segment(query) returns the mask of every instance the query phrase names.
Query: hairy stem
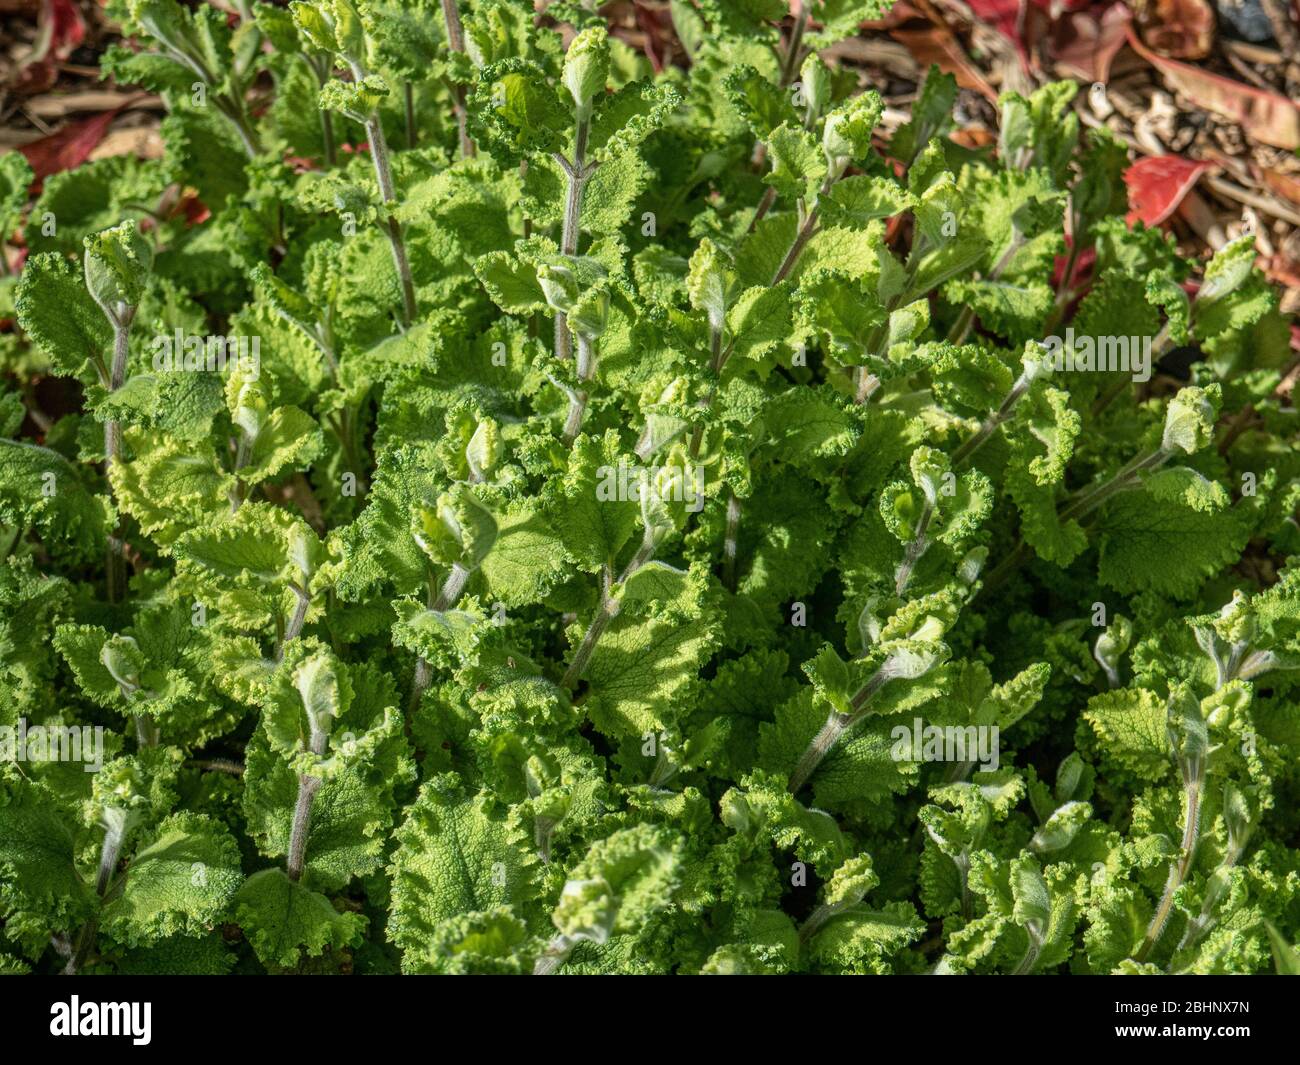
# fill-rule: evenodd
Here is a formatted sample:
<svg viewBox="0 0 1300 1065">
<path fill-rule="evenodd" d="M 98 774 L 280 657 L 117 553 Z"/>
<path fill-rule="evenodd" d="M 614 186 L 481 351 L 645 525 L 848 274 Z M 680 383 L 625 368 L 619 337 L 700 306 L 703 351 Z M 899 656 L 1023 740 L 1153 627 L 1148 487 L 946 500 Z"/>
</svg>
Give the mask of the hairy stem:
<svg viewBox="0 0 1300 1065">
<path fill-rule="evenodd" d="M 451 570 L 437 594 L 430 603 L 429 608 L 440 613 L 444 613 L 459 601 L 472 570 L 458 563 L 454 563 Z M 423 656 L 418 656 L 416 664 L 408 705 L 408 711 L 413 712 L 418 708 L 423 695 L 432 681 L 432 667 Z"/>
<path fill-rule="evenodd" d="M 326 168 L 331 170 L 336 164 L 337 152 L 331 111 L 322 109 L 320 113 L 321 131 L 324 161 Z"/>
<path fill-rule="evenodd" d="M 881 386 L 882 382 L 880 378 L 867 370 L 865 366 L 854 367 L 854 377 L 855 381 L 854 396 L 855 403 L 860 406 L 867 404 L 875 393 Z"/>
<path fill-rule="evenodd" d="M 577 337 L 577 374 L 579 387 L 569 393 L 569 404 L 562 436 L 563 442 L 571 446 L 581 429 L 587 406 L 589 395 L 585 386 L 594 376 L 596 365 L 596 353 L 593 339 L 580 333 Z"/>
<path fill-rule="evenodd" d="M 578 119 L 575 130 L 574 157 L 571 162 L 558 154 L 557 159 L 566 175 L 566 196 L 561 238 L 561 255 L 577 256 L 580 236 L 580 221 L 582 200 L 586 181 L 590 174 L 586 167 L 585 157 L 590 128 L 590 116 L 584 115 Z M 555 320 L 555 351 L 558 358 L 567 359 L 571 354 L 571 339 L 566 316 L 563 312 L 557 312 Z"/>
<path fill-rule="evenodd" d="M 1061 521 L 1079 518 L 1088 514 L 1114 495 L 1137 486 L 1140 473 L 1159 468 L 1172 457 L 1170 453 L 1159 448 L 1151 452 L 1132 460 L 1106 482 L 1083 491 L 1061 511 L 1059 517 Z"/>
<path fill-rule="evenodd" d="M 759 223 L 771 209 L 777 198 L 777 192 L 775 186 L 769 186 L 766 190 L 756 209 L 755 213 L 748 226 L 748 232 L 753 233 Z"/>
<path fill-rule="evenodd" d="M 290 585 L 297 598 L 295 610 L 284 633 L 281 646 L 280 658 L 283 657 L 284 648 L 300 636 L 310 604 L 310 598 L 304 590 L 296 585 Z"/>
<path fill-rule="evenodd" d="M 612 570 L 607 564 L 603 570 L 601 597 L 596 613 L 589 624 L 569 666 L 562 678 L 561 685 L 570 691 L 575 689 L 603 632 L 619 611 L 619 601 L 611 596 Z"/>
<path fill-rule="evenodd" d="M 417 309 L 413 279 L 404 241 L 402 228 L 394 213 L 394 208 L 397 202 L 388 149 L 379 118 L 376 113 L 368 119 L 365 126 L 380 195 L 385 211 L 385 230 L 390 243 L 395 270 L 401 287 L 403 307 L 403 325 L 409 325 L 417 316 Z M 361 71 L 358 80 L 365 75 Z"/>
<path fill-rule="evenodd" d="M 1106 482 L 1083 491 L 1058 512 L 1058 521 L 1083 518 L 1115 494 L 1137 487 L 1139 473 L 1158 468 L 1172 456 L 1161 448 L 1131 461 Z M 996 568 L 990 572 L 984 583 L 984 590 L 988 591 L 1002 584 L 1028 557 L 1029 547 L 1022 538 L 1016 546 Z"/>
<path fill-rule="evenodd" d="M 233 94 L 228 97 L 214 96 L 213 101 L 215 109 L 228 120 L 247 155 L 252 159 L 261 154 L 262 147 L 250 120 L 241 97 Z"/>
<path fill-rule="evenodd" d="M 576 945 L 563 935 L 557 935 L 552 939 L 543 953 L 538 957 L 532 975 L 552 975 L 564 964 Z"/>
<path fill-rule="evenodd" d="M 160 738 L 159 730 L 157 724 L 146 714 L 133 715 L 138 745 L 143 748 L 157 746 Z"/>
<path fill-rule="evenodd" d="M 603 570 L 601 600 L 594 617 L 589 625 L 569 667 L 562 678 L 561 685 L 570 691 L 575 689 L 601 637 L 611 621 L 617 616 L 620 608 L 619 600 L 612 595 L 612 567 L 607 563 Z M 636 554 L 623 571 L 619 579 L 620 585 L 652 558 L 655 550 L 653 543 L 645 539 Z"/>
<path fill-rule="evenodd" d="M 928 499 L 924 505 L 916 526 L 914 537 L 907 547 L 902 561 L 896 571 L 896 595 L 902 596 L 910 582 L 915 567 L 930 545 L 927 533 L 934 511 L 934 505 Z"/>
<path fill-rule="evenodd" d="M 1101 414 L 1109 405 L 1122 395 L 1129 391 L 1132 381 L 1121 376 L 1113 385 L 1094 402 L 1090 412 L 1094 418 Z M 1171 341 L 1168 321 L 1152 341 L 1151 361 L 1153 365 L 1165 352 L 1169 348 Z"/>
<path fill-rule="evenodd" d="M 1029 943 L 1024 955 L 1011 975 L 1030 975 L 1040 955 L 1042 947 L 1042 941 L 1033 934 L 1029 932 Z"/>
<path fill-rule="evenodd" d="M 333 168 L 337 161 L 337 152 L 332 113 L 325 109 L 319 109 L 323 154 L 323 160 L 327 169 Z M 322 55 L 306 52 L 303 55 L 304 61 L 315 78 L 319 87 L 323 88 L 329 80 L 331 75 L 330 61 Z"/>
<path fill-rule="evenodd" d="M 296 882 L 300 880 L 305 867 L 308 839 L 310 830 L 314 797 L 323 785 L 323 779 L 307 774 L 299 774 L 298 781 L 299 786 L 296 798 L 286 864 L 286 872 L 290 880 Z M 318 758 L 323 757 L 329 736 L 313 717 L 306 750 Z"/>
<path fill-rule="evenodd" d="M 772 279 L 769 286 L 774 287 L 787 277 L 797 262 L 805 246 L 815 232 L 819 209 L 818 204 L 813 204 L 810 208 L 791 245 L 786 255 Z"/>
<path fill-rule="evenodd" d="M 997 410 L 982 423 L 978 431 L 959 446 L 952 456 L 951 465 L 956 467 L 968 460 L 985 444 L 992 435 L 1010 416 L 1017 404 L 1028 390 L 1030 381 L 1023 374 L 1015 383 Z"/>
<path fill-rule="evenodd" d="M 290 841 L 286 863 L 286 871 L 289 879 L 295 882 L 300 880 L 305 866 L 307 843 L 310 830 L 313 799 L 323 783 L 320 778 L 307 775 L 298 775 L 299 788 L 295 804 Z"/>
<path fill-rule="evenodd" d="M 454 112 L 457 122 L 460 151 L 463 158 L 475 157 L 476 148 L 468 133 L 467 122 L 466 92 L 464 85 L 454 85 L 452 91 Z M 440 0 L 450 51 L 461 54 L 466 51 L 463 28 L 456 0 Z"/>
<path fill-rule="evenodd" d="M 126 823 L 124 818 L 105 823 L 105 835 L 102 842 L 96 882 L 96 894 L 102 900 L 107 894 L 125 841 Z M 79 931 L 74 951 L 63 971 L 63 975 L 74 975 L 79 972 L 94 945 L 99 925 L 99 919 L 97 914 L 88 919 Z"/>
<path fill-rule="evenodd" d="M 948 343 L 959 344 L 964 342 L 975 321 L 975 312 L 972 305 L 967 304 L 950 330 L 947 339 Z M 1023 245 L 1024 239 L 1017 230 L 1013 229 L 1013 238 L 1009 246 L 990 271 L 987 280 L 992 281 L 998 280 L 1018 251 Z"/>
<path fill-rule="evenodd" d="M 791 776 L 788 789 L 790 794 L 797 794 L 841 738 L 861 721 L 871 700 L 890 678 L 883 666 L 869 678 L 853 697 L 850 704 L 852 712 L 846 715 L 832 710 L 827 720 L 801 756 Z"/>
<path fill-rule="evenodd" d="M 784 88 L 790 85 L 799 66 L 802 43 L 809 19 L 809 15 L 806 2 L 801 2 L 793 25 L 787 49 L 782 58 L 780 73 L 780 86 Z"/>
<path fill-rule="evenodd" d="M 1162 934 L 1172 909 L 1174 894 L 1185 881 L 1192 865 L 1199 837 L 1203 773 L 1193 774 L 1186 782 L 1185 799 L 1186 807 L 1184 829 L 1179 857 L 1171 866 L 1164 890 L 1143 940 L 1133 958 L 1140 963 L 1144 962 Z"/>
<path fill-rule="evenodd" d="M 129 350 L 130 327 L 137 309 L 121 303 L 110 317 L 114 335 L 113 355 L 107 388 L 113 393 L 124 384 Z M 119 523 L 109 538 L 106 553 L 106 575 L 107 595 L 110 603 L 119 603 L 126 590 L 126 569 L 123 551 L 124 527 L 119 517 Z M 111 419 L 105 422 L 104 431 L 105 453 L 105 473 L 111 479 L 112 468 L 122 460 L 122 434 L 120 422 Z"/>
<path fill-rule="evenodd" d="M 736 566 L 738 539 L 738 531 L 741 514 L 741 502 L 732 491 L 728 496 L 723 548 L 722 579 L 725 587 L 734 593 L 736 585 Z"/>
<path fill-rule="evenodd" d="M 825 903 L 820 905 L 805 921 L 798 930 L 798 941 L 801 947 L 805 944 L 832 918 L 850 908 L 854 903 Z"/>
</svg>

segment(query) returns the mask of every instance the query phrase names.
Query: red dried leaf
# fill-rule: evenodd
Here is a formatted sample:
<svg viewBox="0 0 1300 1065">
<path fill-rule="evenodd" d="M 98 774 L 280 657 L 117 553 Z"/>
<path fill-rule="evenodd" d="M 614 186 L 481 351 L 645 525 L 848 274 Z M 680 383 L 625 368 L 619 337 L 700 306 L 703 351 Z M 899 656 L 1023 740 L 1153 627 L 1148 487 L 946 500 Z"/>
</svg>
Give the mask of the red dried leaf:
<svg viewBox="0 0 1300 1065">
<path fill-rule="evenodd" d="M 50 135 L 20 147 L 19 151 L 26 157 L 37 177 L 32 190 L 36 192 L 44 179 L 53 174 L 76 167 L 85 161 L 104 137 L 113 121 L 127 105 L 119 107 L 84 120 L 68 124 Z"/>
<path fill-rule="evenodd" d="M 933 24 L 917 28 L 896 28 L 890 30 L 890 35 L 909 50 L 923 70 L 934 64 L 938 66 L 942 72 L 953 74 L 961 87 L 978 91 L 996 105 L 998 97 L 997 93 L 966 55 L 961 45 L 947 28 Z"/>
<path fill-rule="evenodd" d="M 670 53 L 672 32 L 667 10 L 657 11 L 638 4 L 634 6 L 637 25 L 644 34 L 643 50 L 656 74 L 662 73 L 666 58 Z"/>
<path fill-rule="evenodd" d="M 50 53 L 59 59 L 65 59 L 84 41 L 86 30 L 85 22 L 72 0 L 47 0 L 43 13 L 43 19 L 49 18 L 51 27 Z"/>
<path fill-rule="evenodd" d="M 1051 54 L 1064 72 L 1090 82 L 1108 82 L 1111 63 L 1125 42 L 1127 29 L 1132 19 L 1131 13 L 1124 4 L 1112 4 L 1086 11 L 1067 12 L 1055 22 L 1052 29 Z"/>
<path fill-rule="evenodd" d="M 85 23 L 72 0 L 43 0 L 40 10 L 38 34 L 32 50 L 10 83 L 10 87 L 15 94 L 29 96 L 45 92 L 54 85 L 57 79 L 57 64 L 68 57 L 84 40 L 86 31 Z"/>
<path fill-rule="evenodd" d="M 204 223 L 211 218 L 211 210 L 195 195 L 187 193 L 180 199 L 171 217 L 182 217 L 185 221 L 186 225 L 190 227 Z"/>
<path fill-rule="evenodd" d="M 1034 44 L 1044 36 L 1050 36 L 1053 25 L 1062 12 L 1068 13 L 1087 9 L 1094 0 L 969 0 L 969 7 L 979 19 L 993 27 L 1014 45 L 1024 67 L 1028 69 L 1031 65 Z"/>
<path fill-rule="evenodd" d="M 1300 177 L 1286 174 L 1264 167 L 1258 174 L 1263 183 L 1270 191 L 1294 204 L 1300 205 Z"/>
<path fill-rule="evenodd" d="M 1202 174 L 1215 165 L 1204 161 L 1188 160 L 1178 156 L 1168 155 L 1143 158 L 1129 167 L 1123 176 L 1128 189 L 1130 208 L 1127 217 L 1129 224 L 1138 219 L 1150 227 L 1158 225 L 1174 213 Z"/>
<path fill-rule="evenodd" d="M 978 18 L 1000 32 L 1024 54 L 1021 30 L 1021 23 L 1024 0 L 970 0 L 969 5 Z"/>
<path fill-rule="evenodd" d="M 54 86 L 58 77 L 58 68 L 52 57 L 28 62 L 19 70 L 16 78 L 8 87 L 18 96 L 35 96 L 46 92 Z"/>
<path fill-rule="evenodd" d="M 1188 98 L 1193 104 L 1231 119 L 1241 125 L 1244 131 L 1258 141 L 1271 146 L 1288 150 L 1300 149 L 1300 107 L 1282 96 L 1211 73 L 1198 67 L 1159 55 L 1143 44 L 1129 26 L 1128 42 L 1135 51 L 1159 70 L 1171 86 Z"/>
<path fill-rule="evenodd" d="M 973 126 L 955 131 L 949 137 L 954 143 L 971 150 L 976 150 L 996 144 L 996 136 L 992 131 L 979 127 Z"/>
<path fill-rule="evenodd" d="M 1142 22 L 1142 35 L 1147 44 L 1163 55 L 1178 59 L 1201 59 L 1209 54 L 1214 36 L 1214 15 L 1207 0 L 1156 0 L 1149 14 Z"/>
</svg>

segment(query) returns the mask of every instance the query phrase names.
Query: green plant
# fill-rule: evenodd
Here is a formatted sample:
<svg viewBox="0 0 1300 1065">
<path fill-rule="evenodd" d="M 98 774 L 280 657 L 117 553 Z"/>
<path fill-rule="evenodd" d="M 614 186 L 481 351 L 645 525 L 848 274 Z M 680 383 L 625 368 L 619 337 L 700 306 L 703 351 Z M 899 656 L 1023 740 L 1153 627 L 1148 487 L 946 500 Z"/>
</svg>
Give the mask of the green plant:
<svg viewBox="0 0 1300 1065">
<path fill-rule="evenodd" d="M 0 291 L 17 322 L 0 345 L 0 968 L 50 972 L 1250 973 L 1293 969 L 1300 923 L 1295 706 L 1300 645 L 1297 424 L 1282 382 L 1293 366 L 1288 325 L 1245 237 L 1190 263 L 1164 233 L 1124 223 L 1124 148 L 1102 129 L 1080 134 L 1069 83 L 1002 98 L 997 145 L 973 150 L 950 139 L 956 82 L 932 70 L 906 124 L 886 133 L 881 98 L 818 54 L 882 8 L 877 2 L 806 4 L 783 34 L 784 3 L 672 5 L 686 63 L 658 74 L 585 7 L 557 1 L 541 24 L 516 0 L 305 0 L 285 9 L 256 3 L 232 24 L 213 8 L 147 0 L 111 9 L 142 47 L 116 47 L 104 69 L 165 98 L 161 160 L 105 159 L 50 178 L 33 204 L 22 158 L 0 160 L 0 219 L 31 251 Z M 36 382 L 65 377 L 71 399 L 42 412 Z M 196 225 L 178 197 L 200 200 L 211 216 Z M 75 735 L 82 757 L 42 757 Z"/>
</svg>

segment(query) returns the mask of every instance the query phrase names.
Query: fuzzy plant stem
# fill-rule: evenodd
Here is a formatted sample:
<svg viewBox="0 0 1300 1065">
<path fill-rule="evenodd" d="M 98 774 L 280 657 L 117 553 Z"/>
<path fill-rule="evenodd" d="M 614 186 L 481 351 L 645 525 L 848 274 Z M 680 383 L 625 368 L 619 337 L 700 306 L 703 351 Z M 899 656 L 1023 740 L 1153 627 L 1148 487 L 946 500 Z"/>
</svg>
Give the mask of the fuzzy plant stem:
<svg viewBox="0 0 1300 1065">
<path fill-rule="evenodd" d="M 462 157 L 468 158 L 476 156 L 476 148 L 468 133 L 467 120 L 466 91 L 464 85 L 455 85 L 452 90 L 454 111 L 457 122 L 460 150 Z M 440 0 L 450 50 L 455 53 L 466 53 L 464 33 L 458 8 L 457 0 Z"/>
<path fill-rule="evenodd" d="M 299 775 L 299 788 L 294 810 L 289 848 L 286 863 L 286 871 L 289 879 L 295 882 L 300 880 L 305 867 L 307 842 L 310 830 L 312 806 L 314 798 L 322 783 L 320 778 L 307 775 Z M 323 750 L 314 753 L 323 754 Z"/>
<path fill-rule="evenodd" d="M 577 256 L 579 242 L 581 209 L 585 184 L 594 168 L 588 168 L 585 159 L 590 129 L 590 115 L 583 115 L 578 118 L 575 129 L 574 156 L 572 161 L 557 153 L 555 158 L 566 176 L 566 195 L 561 237 L 561 254 L 568 256 Z M 571 356 L 571 338 L 566 315 L 558 311 L 555 318 L 555 350 L 557 358 L 566 359 Z"/>
<path fill-rule="evenodd" d="M 799 68 L 803 38 L 807 28 L 809 17 L 806 0 L 801 0 L 793 25 L 787 49 L 782 59 L 779 84 L 783 87 L 789 86 Z"/>
<path fill-rule="evenodd" d="M 444 613 L 459 601 L 465 586 L 473 571 L 459 563 L 453 563 L 451 570 L 437 594 L 428 605 L 430 609 L 439 613 Z M 418 708 L 423 695 L 432 681 L 432 666 L 422 655 L 417 659 L 408 706 L 408 711 L 413 712 Z"/>
<path fill-rule="evenodd" d="M 136 732 L 137 743 L 140 748 L 155 747 L 159 744 L 160 737 L 159 730 L 157 724 L 145 714 L 133 715 Z"/>
<path fill-rule="evenodd" d="M 1144 472 L 1157 469 L 1172 457 L 1172 452 L 1159 448 L 1129 462 L 1108 481 L 1082 492 L 1062 510 L 1059 517 L 1061 521 L 1079 518 L 1094 510 L 1112 496 L 1137 486 L 1139 475 Z"/>
<path fill-rule="evenodd" d="M 125 840 L 126 823 L 124 818 L 110 821 L 105 827 L 105 834 L 102 844 L 96 882 L 96 894 L 102 900 L 107 895 Z M 89 918 L 79 931 L 74 952 L 63 970 L 63 975 L 76 975 L 85 962 L 95 941 L 99 925 L 99 919 L 96 915 Z"/>
<path fill-rule="evenodd" d="M 1091 416 L 1095 418 L 1103 412 L 1111 403 L 1130 389 L 1131 381 L 1122 377 L 1095 401 L 1090 411 Z M 1152 342 L 1152 349 L 1151 360 L 1153 364 L 1159 360 L 1171 345 L 1169 325 L 1167 321 Z"/>
<path fill-rule="evenodd" d="M 1191 869 L 1199 839 L 1201 804 L 1204 779 L 1204 760 L 1197 759 L 1191 771 L 1184 774 L 1185 794 L 1185 822 L 1179 857 L 1171 866 L 1163 893 L 1140 946 L 1133 957 L 1138 963 L 1144 962 L 1160 938 L 1172 910 L 1175 892 L 1185 881 Z"/>
<path fill-rule="evenodd" d="M 741 502 L 733 491 L 728 496 L 723 548 L 722 577 L 724 585 L 729 591 L 734 592 L 736 585 L 736 567 L 739 527 L 742 510 Z"/>
<path fill-rule="evenodd" d="M 294 809 L 290 838 L 286 860 L 286 873 L 291 881 L 299 882 L 305 867 L 307 846 L 311 823 L 313 802 L 323 783 L 322 778 L 307 774 L 300 774 L 298 778 L 299 787 Z M 313 718 L 307 748 L 317 758 L 323 757 L 328 737 L 326 732 Z M 300 600 L 300 613 L 304 615 L 307 599 L 304 594 Z M 301 631 L 301 621 L 297 628 Z M 294 628 L 291 622 L 290 631 Z"/>
<path fill-rule="evenodd" d="M 798 929 L 798 941 L 801 946 L 805 945 L 830 919 L 851 908 L 858 903 L 851 901 L 836 903 L 826 903 L 819 905 Z"/>
<path fill-rule="evenodd" d="M 337 151 L 332 116 L 329 110 L 321 109 L 320 114 L 323 160 L 327 169 L 331 169 L 336 165 L 337 157 Z"/>
<path fill-rule="evenodd" d="M 377 113 L 366 122 L 366 130 L 381 198 L 385 211 L 385 228 L 390 243 L 395 269 L 401 286 L 403 306 L 403 325 L 409 325 L 417 316 L 417 309 L 413 279 L 405 244 L 401 224 L 393 213 L 396 202 L 396 196 L 387 145 Z"/>
<path fill-rule="evenodd" d="M 908 545 L 903 558 L 896 571 L 896 595 L 902 596 L 911 580 L 916 565 L 923 556 L 930 545 L 928 530 L 934 511 L 934 503 L 927 499 L 920 514 L 913 539 Z"/>
<path fill-rule="evenodd" d="M 807 27 L 809 16 L 805 5 L 801 3 L 792 28 L 788 49 L 782 54 L 779 81 L 779 88 L 785 89 L 790 86 L 799 67 L 799 61 L 803 37 Z M 777 192 L 775 186 L 768 186 L 749 224 L 748 231 L 752 233 L 774 204 L 777 198 Z"/>
<path fill-rule="evenodd" d="M 867 370 L 865 366 L 854 367 L 854 401 L 858 406 L 866 405 L 881 386 L 882 382 L 880 378 Z"/>
<path fill-rule="evenodd" d="M 214 103 L 218 111 L 224 115 L 230 123 L 247 155 L 252 159 L 261 154 L 262 147 L 241 99 L 233 97 L 228 99 L 215 98 Z"/>
<path fill-rule="evenodd" d="M 595 374 L 597 355 L 593 338 L 578 333 L 577 338 L 577 368 L 578 388 L 569 392 L 569 403 L 562 438 L 566 446 L 572 444 L 581 430 L 589 397 L 586 387 Z"/>
<path fill-rule="evenodd" d="M 373 112 L 365 119 L 365 128 L 378 187 L 385 215 L 385 230 L 389 240 L 395 269 L 402 292 L 403 312 L 403 325 L 409 325 L 418 316 L 413 279 L 405 244 L 401 224 L 393 213 L 397 200 L 388 147 L 378 112 Z M 367 72 L 354 62 L 351 68 L 354 80 L 361 83 Z"/>
<path fill-rule="evenodd" d="M 114 337 L 112 361 L 107 384 L 110 392 L 114 392 L 124 384 L 128 359 L 130 328 L 137 308 L 120 303 L 110 316 Z M 125 593 L 126 581 L 123 528 L 120 522 L 108 540 L 106 552 L 106 584 L 109 603 L 118 603 Z M 105 422 L 104 431 L 105 453 L 105 472 L 110 475 L 114 466 L 120 463 L 122 455 L 122 432 L 120 423 L 114 419 Z"/>
<path fill-rule="evenodd" d="M 185 49 L 159 40 L 163 53 L 175 62 L 189 69 L 205 87 L 210 96 L 214 109 L 230 123 L 246 153 L 252 159 L 261 154 L 262 147 L 248 115 L 243 98 L 243 83 L 238 74 L 232 76 L 233 85 L 228 93 L 221 93 L 220 88 L 223 79 L 213 73 L 201 57 Z"/>
<path fill-rule="evenodd" d="M 833 710 L 827 720 L 801 756 L 791 776 L 788 791 L 793 795 L 799 792 L 826 756 L 846 733 L 856 726 L 865 715 L 870 701 L 891 678 L 883 666 L 868 679 L 851 700 L 852 712 L 846 715 Z"/>
<path fill-rule="evenodd" d="M 1010 417 L 1015 407 L 1028 390 L 1030 382 L 1027 377 L 1021 376 L 1015 383 L 996 411 L 986 418 L 977 431 L 959 446 L 952 456 L 951 464 L 954 468 L 969 460 L 991 437 L 996 430 Z"/>
<path fill-rule="evenodd" d="M 294 612 L 285 630 L 280 649 L 280 657 L 282 660 L 285 648 L 300 636 L 305 623 L 305 619 L 310 605 L 310 598 L 306 591 L 295 584 L 290 586 L 294 592 L 297 600 Z"/>
<path fill-rule="evenodd" d="M 809 209 L 805 218 L 783 260 L 770 282 L 770 287 L 774 287 L 787 277 L 797 262 L 804 248 L 815 232 L 819 211 L 819 204 L 813 204 Z M 829 188 L 830 182 L 823 184 L 823 193 Z"/>
<path fill-rule="evenodd" d="M 1010 975 L 1030 975 L 1039 957 L 1042 947 L 1042 939 L 1032 931 L 1028 932 L 1029 942 L 1025 953 L 1021 960 Z"/>
<path fill-rule="evenodd" d="M 595 615 L 587 628 L 570 664 L 562 678 L 561 685 L 571 692 L 575 689 L 601 637 L 609 624 L 619 612 L 619 601 L 611 595 L 612 573 L 608 564 L 602 573 L 602 586 L 600 602 Z"/>
<path fill-rule="evenodd" d="M 1060 522 L 1082 518 L 1113 496 L 1127 490 L 1137 487 L 1139 474 L 1145 471 L 1157 469 L 1172 457 L 1171 453 L 1159 448 L 1154 451 L 1134 459 L 1103 484 L 1082 491 L 1057 514 Z M 983 586 L 986 591 L 998 586 L 1028 558 L 1029 547 L 1022 538 L 1015 548 L 988 576 Z"/>
<path fill-rule="evenodd" d="M 327 169 L 335 167 L 337 159 L 337 150 L 332 115 L 328 109 L 319 108 L 323 156 L 323 160 Z M 303 59 L 316 81 L 319 88 L 324 88 L 331 76 L 330 62 L 325 56 L 312 53 L 304 53 Z"/>
<path fill-rule="evenodd" d="M 286 860 L 286 872 L 290 880 L 296 882 L 300 880 L 305 867 L 307 844 L 310 830 L 313 801 L 323 782 L 319 777 L 302 774 L 298 777 L 299 787 L 294 810 L 288 853 Z M 324 753 L 325 736 L 322 732 L 312 738 L 311 751 L 319 757 Z"/>
<path fill-rule="evenodd" d="M 967 304 L 964 308 L 948 334 L 947 343 L 963 344 L 975 320 L 975 313 L 973 305 Z M 1013 238 L 1009 246 L 990 271 L 986 280 L 997 282 L 1025 241 L 1017 229 L 1013 229 Z"/>
<path fill-rule="evenodd" d="M 612 568 L 607 564 L 603 569 L 601 600 L 594 617 L 588 627 L 561 682 L 562 686 L 571 692 L 575 689 L 601 637 L 611 621 L 619 614 L 620 601 L 612 595 Z M 619 583 L 624 582 L 653 557 L 655 546 L 646 539 L 642 544 L 619 578 Z"/>
<path fill-rule="evenodd" d="M 565 962 L 573 950 L 575 945 L 565 936 L 557 935 L 551 941 L 535 963 L 533 975 L 553 975 Z"/>
<path fill-rule="evenodd" d="M 1244 849 L 1244 841 L 1232 841 L 1219 866 L 1208 882 L 1200 913 L 1189 921 L 1176 948 L 1177 953 L 1200 942 L 1215 924 L 1214 911 L 1223 895 L 1228 889 L 1228 873 L 1238 862 Z"/>
</svg>

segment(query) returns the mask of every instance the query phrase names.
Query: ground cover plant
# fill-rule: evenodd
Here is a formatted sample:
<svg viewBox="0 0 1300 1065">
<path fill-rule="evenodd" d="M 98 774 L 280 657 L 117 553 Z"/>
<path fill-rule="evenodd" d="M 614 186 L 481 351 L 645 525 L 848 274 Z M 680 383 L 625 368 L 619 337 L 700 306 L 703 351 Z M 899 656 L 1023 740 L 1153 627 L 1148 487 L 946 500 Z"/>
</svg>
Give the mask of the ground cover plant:
<svg viewBox="0 0 1300 1065">
<path fill-rule="evenodd" d="M 52 973 L 1296 973 L 1300 716 L 1300 480 L 1290 327 L 1245 235 L 1201 262 L 1182 258 L 1167 234 L 1126 220 L 1126 145 L 1077 121 L 1072 81 L 1001 97 L 994 144 L 952 138 L 956 81 L 931 70 L 905 124 L 885 133 L 880 96 L 819 54 L 883 11 L 875 1 L 673 3 L 672 21 L 687 61 L 656 71 L 584 5 L 503 0 L 253 3 L 235 15 L 167 0 L 113 1 L 128 41 L 104 57 L 106 73 L 165 98 L 162 159 L 110 158 L 49 177 L 36 195 L 22 155 L 0 158 L 0 235 L 27 250 L 0 284 L 0 366 L 0 969 Z M 65 377 L 76 408 L 51 419 L 36 386 Z"/>
</svg>

